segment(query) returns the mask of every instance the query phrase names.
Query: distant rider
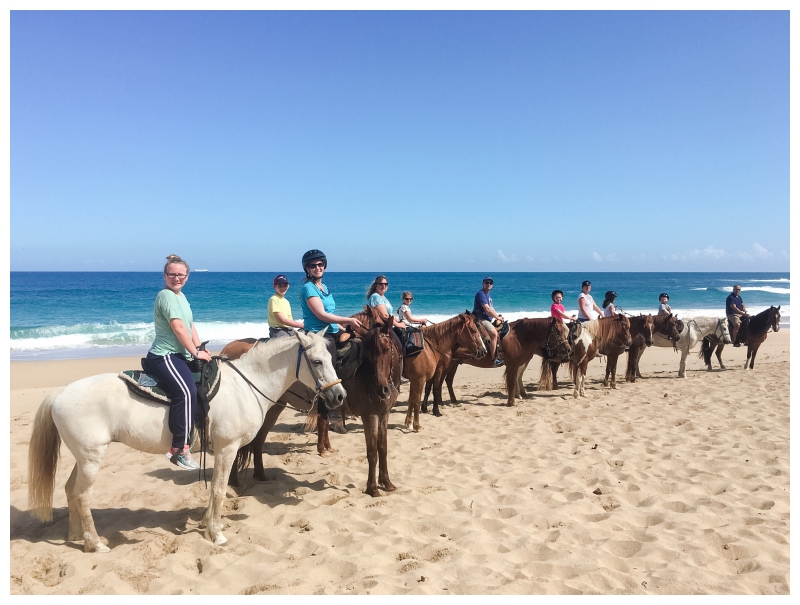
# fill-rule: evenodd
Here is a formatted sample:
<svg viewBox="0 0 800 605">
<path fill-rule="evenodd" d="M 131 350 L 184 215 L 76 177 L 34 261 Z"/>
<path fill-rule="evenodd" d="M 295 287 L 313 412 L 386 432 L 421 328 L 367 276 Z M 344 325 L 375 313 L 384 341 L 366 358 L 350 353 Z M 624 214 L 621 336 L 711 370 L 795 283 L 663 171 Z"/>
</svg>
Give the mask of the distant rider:
<svg viewBox="0 0 800 605">
<path fill-rule="evenodd" d="M 576 315 L 567 316 L 565 310 L 563 303 L 562 305 L 563 297 L 563 291 L 556 289 L 551 294 L 551 298 L 554 302 L 551 306 L 551 316 L 561 319 L 563 321 L 576 321 Z"/>
<path fill-rule="evenodd" d="M 582 290 L 578 297 L 578 322 L 582 323 L 596 318 L 596 314 L 602 316 L 603 314 L 603 310 L 597 306 L 589 292 L 591 291 L 591 283 L 588 279 L 582 282 Z"/>
<path fill-rule="evenodd" d="M 671 314 L 671 308 L 668 303 L 669 299 L 669 295 L 666 293 L 661 293 L 659 296 L 659 302 L 660 302 L 657 315 L 667 315 Z"/>
<path fill-rule="evenodd" d="M 291 328 L 304 328 L 303 322 L 294 320 L 292 316 L 291 305 L 285 297 L 290 285 L 287 277 L 281 273 L 273 279 L 273 286 L 276 293 L 268 300 L 268 314 L 269 336 L 271 338 L 291 335 Z"/>
<path fill-rule="evenodd" d="M 730 337 L 734 347 L 742 346 L 736 340 L 741 324 L 741 318 L 748 315 L 744 304 L 740 295 L 741 288 L 738 284 L 733 286 L 732 293 L 726 298 L 726 315 L 729 322 L 732 325 Z"/>
<path fill-rule="evenodd" d="M 493 287 L 493 280 L 491 276 L 486 276 L 483 280 L 482 285 L 482 289 L 475 294 L 473 313 L 476 317 L 481 322 L 488 332 L 490 337 L 490 352 L 495 367 L 503 366 L 503 362 L 497 358 L 497 350 L 498 334 L 492 322 L 492 318 L 502 323 L 504 317 L 497 313 L 494 308 L 490 292 Z"/>
</svg>

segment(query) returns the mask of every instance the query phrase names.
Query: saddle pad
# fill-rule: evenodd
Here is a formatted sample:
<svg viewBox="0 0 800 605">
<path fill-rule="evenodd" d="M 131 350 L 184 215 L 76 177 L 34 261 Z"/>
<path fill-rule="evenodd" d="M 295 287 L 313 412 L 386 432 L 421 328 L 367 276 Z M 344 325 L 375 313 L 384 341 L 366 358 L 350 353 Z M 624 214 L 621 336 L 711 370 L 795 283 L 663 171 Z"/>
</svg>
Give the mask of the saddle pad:
<svg viewBox="0 0 800 605">
<path fill-rule="evenodd" d="M 121 372 L 118 376 L 132 392 L 145 398 L 162 403 L 170 404 L 170 400 L 164 391 L 158 387 L 155 379 L 145 373 L 141 370 L 130 370 Z"/>
<path fill-rule="evenodd" d="M 145 398 L 155 401 L 168 404 L 170 403 L 170 399 L 162 389 L 158 387 L 155 379 L 141 370 L 129 370 L 122 372 L 118 375 L 125 383 L 131 391 Z M 208 401 L 211 401 L 218 391 L 220 384 L 220 378 L 219 365 L 217 360 L 211 360 L 213 361 L 205 365 L 204 372 L 207 376 L 207 389 L 206 393 Z M 199 390 L 201 382 L 201 373 L 194 373 L 193 376 Z"/>
</svg>

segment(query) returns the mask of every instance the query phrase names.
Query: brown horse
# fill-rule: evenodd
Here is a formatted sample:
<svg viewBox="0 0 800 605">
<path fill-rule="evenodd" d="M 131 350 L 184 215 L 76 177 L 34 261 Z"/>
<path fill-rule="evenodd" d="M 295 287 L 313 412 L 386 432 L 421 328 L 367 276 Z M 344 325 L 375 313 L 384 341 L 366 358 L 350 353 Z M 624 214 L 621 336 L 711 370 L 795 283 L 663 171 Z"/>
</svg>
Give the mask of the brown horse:
<svg viewBox="0 0 800 605">
<path fill-rule="evenodd" d="M 581 323 L 581 335 L 576 340 L 570 364 L 570 369 L 575 387 L 573 397 L 585 396 L 585 377 L 588 364 L 596 355 L 599 349 L 605 350 L 609 347 L 625 347 L 631 345 L 630 322 L 629 317 L 620 314 L 610 317 L 606 317 Z"/>
<path fill-rule="evenodd" d="M 639 361 L 645 349 L 654 343 L 653 335 L 658 334 L 664 336 L 675 344 L 680 337 L 680 333 L 683 327 L 675 315 L 667 314 L 652 316 L 652 329 L 646 334 L 641 332 L 639 318 L 631 318 L 631 329 L 632 343 L 628 351 L 628 358 L 625 378 L 629 382 L 634 383 L 636 378 L 642 378 L 639 369 Z"/>
<path fill-rule="evenodd" d="M 403 364 L 401 344 L 388 323 L 384 325 L 372 308 L 366 307 L 364 311 L 354 315 L 361 321 L 363 327 L 356 331 L 363 345 L 363 360 L 354 375 L 342 377 L 342 383 L 347 393 L 344 408 L 346 414 L 360 415 L 363 422 L 369 467 L 367 493 L 372 496 L 380 496 L 379 487 L 387 491 L 396 490 L 388 475 L 387 450 L 388 415 L 397 398 Z M 268 416 L 253 441 L 239 450 L 229 481 L 231 485 L 238 485 L 238 472 L 242 472 L 248 465 L 250 456 L 254 458 L 254 478 L 261 481 L 266 480 L 263 470 L 263 445 L 270 430 L 285 407 L 284 399 L 297 409 L 309 408 L 311 417 L 317 420 L 317 449 L 321 457 L 334 450 L 330 444 L 327 419 L 317 416 L 310 400 L 302 401 L 303 394 L 292 393 L 297 382 L 278 400 L 282 404 L 273 416 Z M 239 340 L 229 350 L 235 351 L 243 348 Z M 342 334 L 343 341 L 353 334 Z M 376 466 L 378 470 L 377 479 L 375 474 Z M 305 394 L 313 396 L 313 392 Z"/>
<path fill-rule="evenodd" d="M 736 341 L 747 345 L 747 355 L 744 368 L 753 369 L 755 357 L 760 346 L 765 340 L 770 329 L 776 332 L 780 330 L 780 307 L 771 307 L 754 316 L 750 317 L 746 327 L 743 323 L 737 335 Z M 725 346 L 721 340 L 713 336 L 708 336 L 703 339 L 700 357 L 704 359 L 708 371 L 712 371 L 711 359 L 715 351 L 721 369 L 726 369 L 721 359 L 721 353 Z"/>
<path fill-rule="evenodd" d="M 629 347 L 633 347 L 636 343 L 640 343 L 645 346 L 651 346 L 653 343 L 654 323 L 652 315 L 640 315 L 635 317 L 629 315 L 631 343 Z M 606 356 L 606 367 L 605 376 L 603 382 L 604 387 L 609 386 L 609 381 L 611 389 L 616 389 L 616 384 L 615 380 L 618 358 L 625 352 L 626 347 L 618 341 L 608 343 L 603 347 L 601 352 Z"/>
<path fill-rule="evenodd" d="M 572 348 L 569 342 L 568 327 L 559 319 L 550 316 L 549 318 L 523 318 L 510 323 L 508 333 L 503 339 L 501 344 L 505 369 L 504 377 L 508 395 L 507 406 L 514 406 L 516 398 L 524 399 L 527 395 L 521 377 L 533 356 L 538 355 L 545 359 L 559 358 L 568 361 Z M 482 368 L 493 368 L 493 361 L 487 357 L 476 359 L 463 357 L 463 351 L 457 350 L 444 378 L 452 404 L 457 402 L 453 387 L 453 381 L 459 365 L 463 363 Z M 432 380 L 426 384 L 425 400 L 422 407 L 423 412 L 427 411 L 426 404 L 430 390 L 436 386 Z M 435 403 L 433 415 L 439 415 Z M 479 330 L 483 331 L 481 323 L 477 323 Z"/>
<path fill-rule="evenodd" d="M 460 347 L 476 359 L 486 355 L 487 349 L 470 312 L 466 311 L 455 317 L 431 326 L 422 327 L 425 346 L 419 354 L 406 360 L 404 375 L 411 382 L 405 426 L 409 427 L 413 421 L 413 430 L 417 433 L 420 429 L 419 417 L 422 395 L 426 382 L 432 379 L 440 387 L 434 389 L 434 414 L 439 415 L 438 406 L 441 402 L 441 383 L 455 352 Z"/>
</svg>

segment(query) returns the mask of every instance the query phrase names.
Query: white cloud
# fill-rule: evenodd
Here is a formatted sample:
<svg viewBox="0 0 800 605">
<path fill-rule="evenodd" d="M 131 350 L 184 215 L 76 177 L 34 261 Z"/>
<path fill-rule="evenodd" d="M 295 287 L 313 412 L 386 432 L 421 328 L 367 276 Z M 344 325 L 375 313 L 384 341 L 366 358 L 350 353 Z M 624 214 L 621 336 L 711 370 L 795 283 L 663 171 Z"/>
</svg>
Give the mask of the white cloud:
<svg viewBox="0 0 800 605">
<path fill-rule="evenodd" d="M 707 257 L 717 258 L 721 258 L 725 256 L 725 251 L 721 249 L 717 249 L 710 245 L 701 252 Z"/>
<path fill-rule="evenodd" d="M 502 250 L 498 249 L 498 257 L 504 262 L 518 262 L 518 257 L 514 254 L 513 254 L 509 257 L 504 254 Z"/>
<path fill-rule="evenodd" d="M 753 244 L 753 248 L 755 256 L 759 258 L 768 258 L 774 255 L 769 251 L 756 242 Z"/>
<path fill-rule="evenodd" d="M 592 259 L 596 262 L 603 262 L 603 259 L 596 251 L 592 253 Z"/>
</svg>

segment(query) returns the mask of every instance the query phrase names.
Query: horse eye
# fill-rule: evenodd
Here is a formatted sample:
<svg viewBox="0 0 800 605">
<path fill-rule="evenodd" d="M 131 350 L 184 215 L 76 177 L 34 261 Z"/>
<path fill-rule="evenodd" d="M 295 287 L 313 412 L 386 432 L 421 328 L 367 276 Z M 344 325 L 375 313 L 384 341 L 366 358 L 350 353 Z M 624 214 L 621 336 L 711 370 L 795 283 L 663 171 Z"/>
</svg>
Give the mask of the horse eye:
<svg viewBox="0 0 800 605">
<path fill-rule="evenodd" d="M 319 360 L 314 360 L 314 364 L 319 365 L 323 365 L 323 361 L 318 359 Z"/>
</svg>

